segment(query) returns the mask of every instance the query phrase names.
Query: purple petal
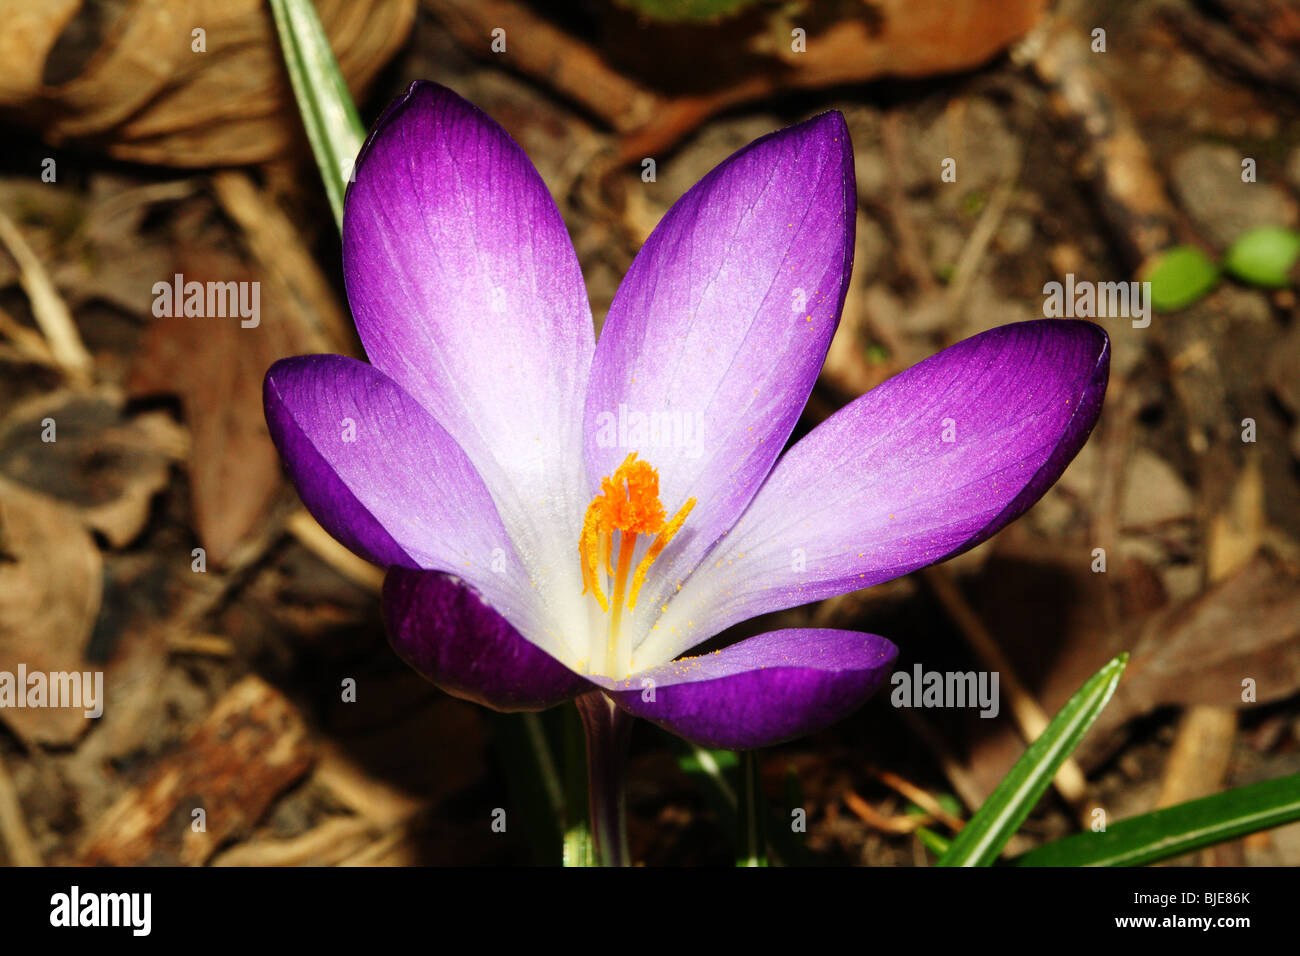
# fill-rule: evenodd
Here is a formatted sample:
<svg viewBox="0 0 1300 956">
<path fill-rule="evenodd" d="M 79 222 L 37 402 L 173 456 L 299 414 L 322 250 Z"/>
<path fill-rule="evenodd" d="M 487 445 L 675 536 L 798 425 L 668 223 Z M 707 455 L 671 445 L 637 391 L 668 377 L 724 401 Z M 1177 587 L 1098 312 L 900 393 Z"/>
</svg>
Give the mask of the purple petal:
<svg viewBox="0 0 1300 956">
<path fill-rule="evenodd" d="M 872 634 L 823 629 L 788 629 L 764 633 L 711 654 L 684 659 L 635 674 L 625 682 L 609 683 L 606 691 L 622 709 L 703 746 L 740 750 L 766 746 L 819 730 L 845 717 L 872 695 L 888 677 L 898 650 L 890 641 Z"/>
<path fill-rule="evenodd" d="M 595 340 L 590 310 L 578 262 L 556 204 L 524 152 L 495 121 L 449 90 L 418 81 L 388 109 L 365 145 L 344 205 L 343 260 L 347 291 L 355 322 L 369 358 L 429 411 L 465 451 L 487 485 L 524 564 L 525 577 L 548 595 L 575 596 L 563 606 L 547 606 L 547 629 L 554 634 L 573 633 L 586 624 L 576 544 L 588 496 L 582 458 L 581 413 Z"/>
<path fill-rule="evenodd" d="M 743 517 L 679 592 L 632 661 L 673 657 L 736 621 L 872 585 L 944 559 L 980 543 L 1020 515 L 1052 485 L 1088 437 L 1098 417 L 1108 377 L 1110 344 L 1100 327 L 1081 321 L 1038 320 L 999 327 L 954 345 L 882 384 L 823 422 L 782 458 Z"/>
<path fill-rule="evenodd" d="M 471 581 L 522 625 L 529 620 L 531 597 L 518 585 L 519 579 L 492 573 L 493 561 L 502 566 L 502 554 L 513 556 L 512 546 L 484 484 L 460 448 L 432 417 L 392 380 L 366 363 L 334 355 L 311 355 L 282 360 L 271 367 L 264 384 L 264 406 L 271 436 L 305 505 L 327 531 L 354 552 L 379 565 L 445 570 Z"/>
<path fill-rule="evenodd" d="M 597 344 L 585 414 L 587 473 L 592 483 L 609 474 L 633 450 L 659 470 L 663 500 L 670 516 L 692 495 L 698 502 L 681 532 L 656 563 L 636 613 L 659 606 L 749 502 L 786 441 L 813 386 L 839 319 L 851 269 L 856 208 L 852 149 L 843 116 L 833 111 L 757 140 L 720 164 L 677 202 L 646 241 L 615 296 Z M 637 420 L 645 421 L 644 435 L 637 434 Z"/>
<path fill-rule="evenodd" d="M 444 574 L 393 568 L 386 577 L 383 590 L 383 615 L 391 646 L 412 668 L 450 694 L 503 711 L 541 710 L 591 688 L 586 680 L 526 639 L 503 617 L 463 583 Z"/>
</svg>

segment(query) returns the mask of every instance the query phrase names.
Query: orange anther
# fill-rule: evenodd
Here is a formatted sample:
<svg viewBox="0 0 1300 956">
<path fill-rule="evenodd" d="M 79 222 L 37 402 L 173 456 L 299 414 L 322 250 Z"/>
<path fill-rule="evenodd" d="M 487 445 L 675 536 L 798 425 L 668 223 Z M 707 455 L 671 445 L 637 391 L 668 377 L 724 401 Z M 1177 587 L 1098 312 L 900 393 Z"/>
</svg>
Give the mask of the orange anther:
<svg viewBox="0 0 1300 956">
<path fill-rule="evenodd" d="M 601 479 L 601 490 L 592 500 L 585 514 L 579 545 L 584 594 L 591 590 L 603 612 L 612 612 L 609 637 L 609 666 L 614 668 L 619 652 L 619 627 L 625 599 L 627 608 L 634 608 L 638 594 L 652 564 L 680 529 L 696 502 L 694 498 L 688 499 L 671 521 L 666 520 L 666 512 L 659 498 L 659 477 L 657 471 L 633 452 L 619 466 L 611 476 Z M 633 574 L 629 594 L 626 586 L 639 534 L 655 535 Z M 606 573 L 614 580 L 613 607 L 601 587 L 601 576 Z M 616 568 L 612 563 L 615 532 L 619 534 Z"/>
</svg>

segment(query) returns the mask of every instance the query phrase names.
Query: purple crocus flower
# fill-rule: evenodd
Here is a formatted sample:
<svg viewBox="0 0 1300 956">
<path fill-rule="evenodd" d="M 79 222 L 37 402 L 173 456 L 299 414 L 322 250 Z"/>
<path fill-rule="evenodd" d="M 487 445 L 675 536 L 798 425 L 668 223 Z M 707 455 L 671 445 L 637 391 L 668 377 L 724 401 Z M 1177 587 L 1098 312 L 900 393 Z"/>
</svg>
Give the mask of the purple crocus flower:
<svg viewBox="0 0 1300 956">
<path fill-rule="evenodd" d="M 785 628 L 701 657 L 680 656 L 735 623 L 892 579 L 975 546 L 1024 512 L 1054 482 L 1085 441 L 1099 414 L 1109 370 L 1108 338 L 1092 323 L 1059 320 L 1016 323 L 967 339 L 896 376 L 834 414 L 782 455 L 836 330 L 851 271 L 855 224 L 854 158 L 843 116 L 833 111 L 759 139 L 720 164 L 675 204 L 638 253 L 613 302 L 597 342 L 579 263 L 555 203 L 522 149 L 491 118 L 443 87 L 417 82 L 386 111 L 363 149 L 345 204 L 343 259 L 348 298 L 370 364 L 339 356 L 305 356 L 278 362 L 265 379 L 265 408 L 271 434 L 306 506 L 338 541 L 388 571 L 381 600 L 390 641 L 407 663 L 448 692 L 502 710 L 541 709 L 575 696 L 642 717 L 701 745 L 755 748 L 818 729 L 850 713 L 883 683 L 897 652 L 885 638 L 841 630 Z"/>
</svg>

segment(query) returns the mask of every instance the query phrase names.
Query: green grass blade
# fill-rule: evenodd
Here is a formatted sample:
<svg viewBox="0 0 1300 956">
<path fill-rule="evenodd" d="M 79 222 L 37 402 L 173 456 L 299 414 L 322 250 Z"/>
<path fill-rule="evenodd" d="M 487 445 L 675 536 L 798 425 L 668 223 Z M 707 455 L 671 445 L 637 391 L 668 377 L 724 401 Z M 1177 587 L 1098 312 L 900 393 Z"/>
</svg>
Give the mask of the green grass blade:
<svg viewBox="0 0 1300 956">
<path fill-rule="evenodd" d="M 1231 790 L 1113 823 L 1103 832 L 1086 831 L 1034 849 L 1010 861 L 1018 866 L 1136 866 L 1154 863 L 1255 832 L 1300 820 L 1300 773 Z"/>
<path fill-rule="evenodd" d="M 938 862 L 940 866 L 989 866 L 1036 804 L 1061 765 L 1079 744 L 1084 735 L 1111 697 L 1127 663 L 1128 655 L 1122 654 L 1107 664 L 1070 699 L 1005 777 L 985 803 L 956 836 Z"/>
<path fill-rule="evenodd" d="M 337 224 L 341 230 L 344 196 L 353 164 L 365 139 L 365 131 L 311 0 L 270 0 L 287 68 L 307 136 L 319 167 L 327 196 Z"/>
</svg>

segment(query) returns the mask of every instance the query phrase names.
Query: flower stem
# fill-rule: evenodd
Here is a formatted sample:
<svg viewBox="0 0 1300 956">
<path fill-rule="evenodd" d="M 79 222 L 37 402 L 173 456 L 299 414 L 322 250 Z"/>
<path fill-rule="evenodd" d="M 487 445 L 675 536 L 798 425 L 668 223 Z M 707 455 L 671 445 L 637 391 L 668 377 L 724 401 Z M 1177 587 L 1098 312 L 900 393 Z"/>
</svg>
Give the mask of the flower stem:
<svg viewBox="0 0 1300 956">
<path fill-rule="evenodd" d="M 630 863 L 626 832 L 626 811 L 624 777 L 633 718 L 616 707 L 603 693 L 593 692 L 576 698 L 575 703 L 581 716 L 585 735 L 591 834 L 594 839 L 597 861 L 604 866 L 626 866 Z"/>
<path fill-rule="evenodd" d="M 739 828 L 736 865 L 740 867 L 764 867 L 768 865 L 765 834 L 765 806 L 762 794 L 759 759 L 757 751 L 750 750 L 740 753 L 741 787 L 738 811 Z"/>
</svg>

